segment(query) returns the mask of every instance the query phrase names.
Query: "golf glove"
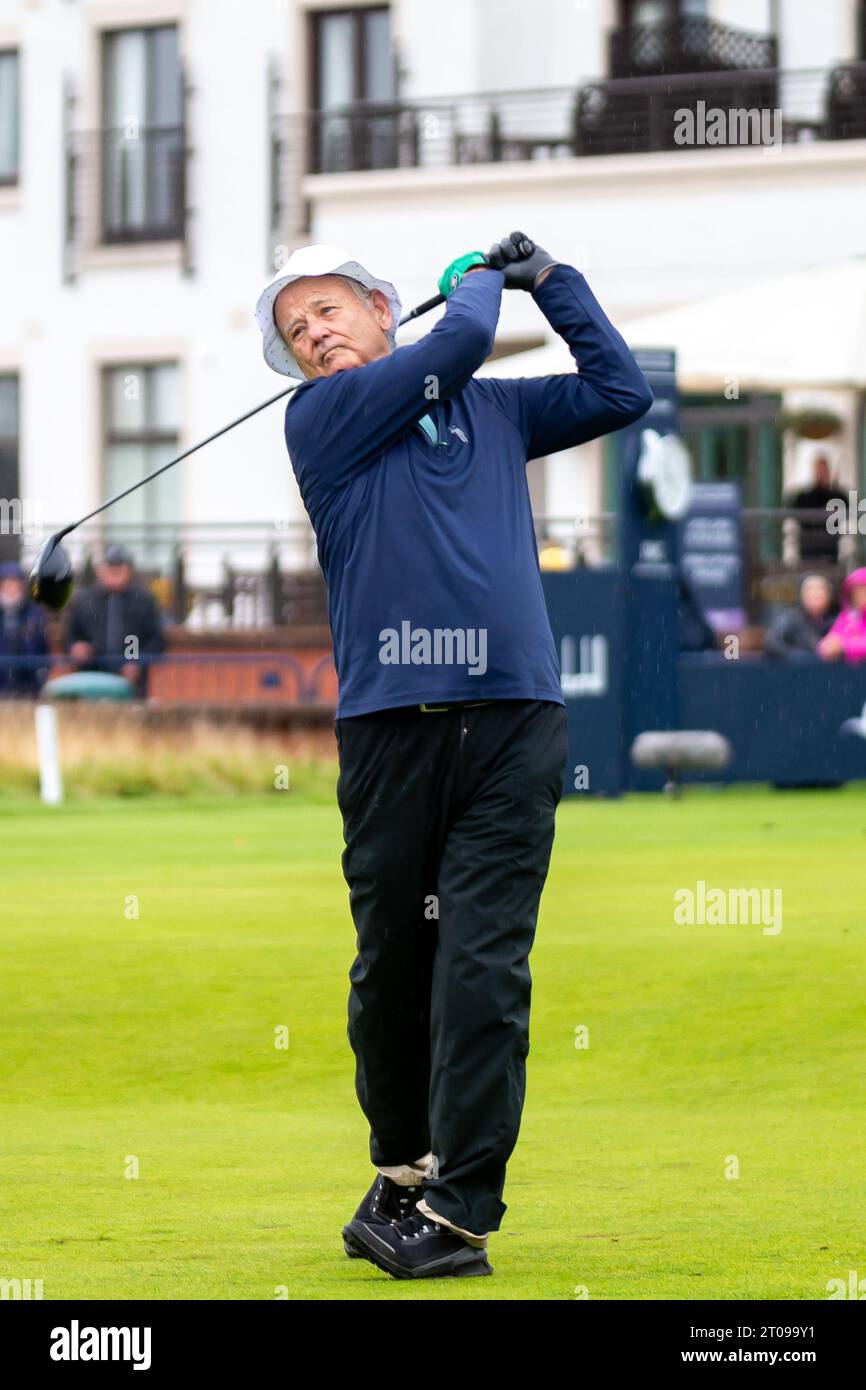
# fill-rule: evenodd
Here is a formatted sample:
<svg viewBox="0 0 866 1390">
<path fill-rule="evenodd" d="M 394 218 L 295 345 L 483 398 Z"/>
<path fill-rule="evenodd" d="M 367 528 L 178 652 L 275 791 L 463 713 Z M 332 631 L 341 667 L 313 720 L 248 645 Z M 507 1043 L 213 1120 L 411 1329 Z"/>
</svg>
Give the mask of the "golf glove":
<svg viewBox="0 0 866 1390">
<path fill-rule="evenodd" d="M 521 289 L 532 292 L 539 274 L 545 269 L 560 264 L 522 232 L 516 231 L 492 246 L 487 257 L 487 263 L 492 268 L 501 270 L 504 274 L 504 288 L 509 289 Z"/>
<path fill-rule="evenodd" d="M 481 251 L 475 251 L 456 258 L 449 264 L 438 281 L 439 292 L 446 298 L 457 288 L 466 272 L 474 266 L 486 267 L 487 259 Z"/>
</svg>

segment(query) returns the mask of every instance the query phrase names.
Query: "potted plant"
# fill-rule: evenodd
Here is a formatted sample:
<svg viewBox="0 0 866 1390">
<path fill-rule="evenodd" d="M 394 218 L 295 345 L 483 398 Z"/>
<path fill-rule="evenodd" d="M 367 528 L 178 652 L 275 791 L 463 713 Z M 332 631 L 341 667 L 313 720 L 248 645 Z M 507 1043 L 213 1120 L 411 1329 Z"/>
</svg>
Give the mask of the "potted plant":
<svg viewBox="0 0 866 1390">
<path fill-rule="evenodd" d="M 781 411 L 777 417 L 777 423 L 782 430 L 791 432 L 800 438 L 812 440 L 821 440 L 839 432 L 842 428 L 843 423 L 840 417 L 828 407 L 816 405 Z"/>
</svg>

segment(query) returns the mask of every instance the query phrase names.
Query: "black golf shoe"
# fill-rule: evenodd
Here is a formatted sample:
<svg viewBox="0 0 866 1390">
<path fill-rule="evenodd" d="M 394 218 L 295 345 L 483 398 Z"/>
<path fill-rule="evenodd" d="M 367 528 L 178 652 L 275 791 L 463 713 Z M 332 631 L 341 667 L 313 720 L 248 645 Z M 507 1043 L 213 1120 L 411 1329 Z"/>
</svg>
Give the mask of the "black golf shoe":
<svg viewBox="0 0 866 1390">
<path fill-rule="evenodd" d="M 455 1233 L 417 1211 L 394 1225 L 354 1218 L 344 1230 L 344 1235 L 358 1253 L 382 1270 L 399 1279 L 484 1276 L 493 1274 L 485 1250 L 473 1246 Z"/>
<path fill-rule="evenodd" d="M 362 1200 L 352 1221 L 373 1224 L 391 1224 L 401 1221 L 415 1210 L 416 1203 L 423 1195 L 423 1188 L 420 1184 L 413 1186 L 403 1186 L 384 1176 L 379 1174 Z M 344 1249 L 348 1258 L 366 1258 L 366 1254 L 356 1247 L 350 1233 L 351 1222 L 343 1227 Z"/>
</svg>

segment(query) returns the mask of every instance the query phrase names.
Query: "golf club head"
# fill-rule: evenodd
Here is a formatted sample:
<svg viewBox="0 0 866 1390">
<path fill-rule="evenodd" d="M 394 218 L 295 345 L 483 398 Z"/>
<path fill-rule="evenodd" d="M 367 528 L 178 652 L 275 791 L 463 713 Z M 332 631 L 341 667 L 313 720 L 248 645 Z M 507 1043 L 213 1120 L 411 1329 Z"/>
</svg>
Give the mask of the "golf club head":
<svg viewBox="0 0 866 1390">
<path fill-rule="evenodd" d="M 30 575 L 30 591 L 33 598 L 42 605 L 54 611 L 60 611 L 69 600 L 73 585 L 73 572 L 71 562 L 57 535 L 51 535 L 41 547 Z"/>
</svg>

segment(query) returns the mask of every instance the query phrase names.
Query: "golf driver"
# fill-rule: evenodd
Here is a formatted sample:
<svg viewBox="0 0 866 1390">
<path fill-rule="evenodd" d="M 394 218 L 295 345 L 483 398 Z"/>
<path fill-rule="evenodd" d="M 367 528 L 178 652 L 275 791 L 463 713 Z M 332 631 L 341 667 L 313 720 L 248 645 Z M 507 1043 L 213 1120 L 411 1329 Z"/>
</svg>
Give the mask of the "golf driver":
<svg viewBox="0 0 866 1390">
<path fill-rule="evenodd" d="M 69 555 L 61 543 L 63 538 L 88 521 L 192 454 L 290 393 L 302 383 L 296 382 L 289 387 L 253 408 L 108 500 L 104 502 L 89 513 L 49 536 L 40 549 L 30 575 L 30 591 L 34 599 L 47 608 L 58 612 L 64 607 L 71 595 L 73 584 L 73 570 Z M 400 320 L 400 327 L 444 302 L 445 296 L 437 294 L 414 308 Z"/>
</svg>

